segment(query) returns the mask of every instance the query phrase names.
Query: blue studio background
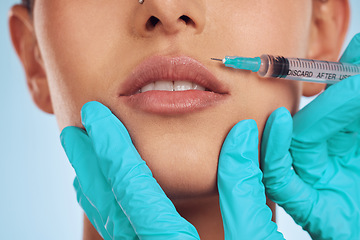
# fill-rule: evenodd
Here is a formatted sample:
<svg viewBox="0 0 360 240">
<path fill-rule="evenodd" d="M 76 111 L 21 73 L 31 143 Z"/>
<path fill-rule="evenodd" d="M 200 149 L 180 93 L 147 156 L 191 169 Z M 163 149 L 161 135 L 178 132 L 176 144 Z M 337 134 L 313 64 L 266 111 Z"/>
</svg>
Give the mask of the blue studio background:
<svg viewBox="0 0 360 240">
<path fill-rule="evenodd" d="M 7 14 L 11 5 L 20 1 L 10 0 L 1 0 L 0 5 L 0 80 L 1 84 L 0 91 L 0 239 L 18 240 L 22 239 L 33 240 L 51 239 L 56 240 L 80 240 L 82 236 L 82 212 L 76 201 L 75 193 L 72 186 L 72 182 L 75 175 L 62 149 L 59 139 L 59 133 L 55 117 L 42 112 L 35 107 L 28 92 L 23 71 L 10 42 L 7 23 Z M 302 231 L 282 209 L 278 208 L 278 222 L 280 230 L 288 240 L 303 240 L 310 239 L 306 232 Z M 355 34 L 360 31 L 360 0 L 350 0 L 352 7 L 352 19 L 346 45 Z M 308 100 L 304 99 L 303 104 Z"/>
</svg>

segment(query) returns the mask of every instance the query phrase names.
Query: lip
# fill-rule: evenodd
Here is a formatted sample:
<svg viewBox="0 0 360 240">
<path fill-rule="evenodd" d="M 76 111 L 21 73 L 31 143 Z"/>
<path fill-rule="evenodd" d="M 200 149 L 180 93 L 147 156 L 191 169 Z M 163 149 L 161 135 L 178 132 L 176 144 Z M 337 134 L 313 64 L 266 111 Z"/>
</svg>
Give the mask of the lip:
<svg viewBox="0 0 360 240">
<path fill-rule="evenodd" d="M 123 102 L 133 108 L 152 113 L 159 114 L 178 114 L 187 113 L 204 109 L 218 103 L 226 98 L 229 92 L 226 86 L 219 81 L 207 68 L 195 59 L 185 56 L 172 57 L 164 56 L 153 56 L 140 63 L 127 78 L 120 87 L 119 96 Z M 207 91 L 192 90 L 182 91 L 163 91 L 155 90 L 142 93 L 138 93 L 139 89 L 146 85 L 157 81 L 188 81 L 205 87 Z"/>
</svg>

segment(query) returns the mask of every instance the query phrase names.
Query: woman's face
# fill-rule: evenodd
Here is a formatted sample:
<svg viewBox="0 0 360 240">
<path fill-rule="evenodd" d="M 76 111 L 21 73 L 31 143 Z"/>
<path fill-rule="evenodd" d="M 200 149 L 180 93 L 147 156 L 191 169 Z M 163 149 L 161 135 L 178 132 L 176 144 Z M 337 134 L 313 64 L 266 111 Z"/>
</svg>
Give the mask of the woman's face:
<svg viewBox="0 0 360 240">
<path fill-rule="evenodd" d="M 312 0 L 291 1 L 285 0 L 236 0 L 146 0 L 142 5 L 136 0 L 64 0 L 60 1 L 36 0 L 34 12 L 34 26 L 45 71 L 48 79 L 54 111 L 61 129 L 70 125 L 81 126 L 80 112 L 82 105 L 89 101 L 99 101 L 111 109 L 127 128 L 139 153 L 149 166 L 155 177 L 171 198 L 212 194 L 216 194 L 216 177 L 218 158 L 222 144 L 230 129 L 238 122 L 244 119 L 255 119 L 261 132 L 270 113 L 279 107 L 284 106 L 293 112 L 297 110 L 301 87 L 298 83 L 281 80 L 260 79 L 254 73 L 226 68 L 217 62 L 211 61 L 211 57 L 223 58 L 226 54 L 253 57 L 266 53 L 285 56 L 307 57 L 312 5 Z M 159 91 L 139 92 L 142 86 L 144 91 L 155 81 L 155 89 L 168 88 L 174 82 L 180 88 L 200 86 L 199 90 L 183 91 Z"/>
</svg>

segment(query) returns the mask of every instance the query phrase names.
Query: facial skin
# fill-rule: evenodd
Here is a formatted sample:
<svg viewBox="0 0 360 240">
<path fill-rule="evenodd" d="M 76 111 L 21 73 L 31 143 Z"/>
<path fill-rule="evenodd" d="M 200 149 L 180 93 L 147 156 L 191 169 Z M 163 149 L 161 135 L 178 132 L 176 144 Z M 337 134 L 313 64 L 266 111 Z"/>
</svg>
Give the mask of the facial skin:
<svg viewBox="0 0 360 240">
<path fill-rule="evenodd" d="M 331 3 L 322 3 L 309 0 L 234 1 L 228 0 L 147 0 L 141 5 L 135 0 L 110 0 L 102 1 L 64 0 L 60 1 L 36 0 L 33 18 L 22 16 L 21 10 L 14 9 L 14 17 L 10 23 L 15 47 L 23 61 L 31 91 L 38 106 L 46 111 L 55 113 L 60 130 L 69 125 L 81 127 L 80 109 L 87 101 L 98 101 L 109 107 L 127 128 L 139 153 L 149 166 L 157 180 L 171 199 L 204 196 L 216 196 L 216 176 L 218 159 L 222 144 L 227 134 L 236 123 L 245 119 L 255 119 L 258 125 L 260 137 L 268 116 L 276 109 L 283 106 L 293 113 L 297 111 L 303 88 L 302 83 L 272 79 L 260 79 L 253 73 L 225 68 L 209 58 L 230 55 L 254 57 L 265 53 L 290 57 L 317 58 L 332 60 L 337 59 L 346 30 L 348 9 L 347 1 L 338 0 Z M 118 93 L 125 80 L 140 63 L 152 56 L 188 56 L 200 62 L 214 75 L 228 91 L 225 99 L 199 111 L 177 114 L 156 114 L 147 112 L 124 103 Z M 307 93 L 317 93 L 323 88 L 318 85 L 303 86 Z M 340 20 L 331 20 L 335 8 L 342 10 Z M 24 44 L 31 50 L 26 51 L 17 44 L 25 34 L 27 38 Z M 159 20 L 154 27 L 148 20 L 153 16 Z M 19 27 L 21 21 L 26 22 L 25 26 Z M 181 19 L 184 14 L 188 22 Z"/>
<path fill-rule="evenodd" d="M 99 101 L 108 106 L 127 128 L 140 154 L 150 167 L 155 177 L 170 196 L 179 195 L 215 194 L 218 156 L 224 139 L 231 128 L 239 121 L 245 119 L 255 119 L 261 131 L 269 114 L 278 107 L 285 106 L 292 112 L 296 111 L 301 91 L 301 84 L 285 81 L 260 79 L 254 74 L 222 68 L 219 64 L 210 60 L 212 56 L 221 57 L 228 55 L 257 56 L 266 53 L 305 57 L 307 52 L 312 1 L 294 3 L 283 1 L 274 4 L 273 1 L 211 1 L 161 1 L 151 0 L 142 5 L 135 1 L 112 0 L 105 3 L 101 1 L 56 1 L 40 0 L 36 2 L 34 16 L 35 30 L 49 85 L 53 107 L 60 129 L 70 125 L 82 127 L 79 114 L 82 105 L 89 101 Z M 120 85 L 138 64 L 147 58 L 155 55 L 172 56 L 189 56 L 203 63 L 222 83 L 230 89 L 229 96 L 226 100 L 207 109 L 195 113 L 167 116 L 146 113 L 122 104 L 119 100 L 118 91 Z M 151 30 L 145 29 L 147 21 L 151 16 L 156 16 L 161 22 Z M 196 23 L 187 25 L 177 18 L 185 14 Z M 299 9 L 286 15 L 272 14 L 280 9 L 287 12 L 286 9 Z M 279 38 L 286 35 L 291 41 Z M 289 21 L 294 30 L 289 32 Z"/>
</svg>

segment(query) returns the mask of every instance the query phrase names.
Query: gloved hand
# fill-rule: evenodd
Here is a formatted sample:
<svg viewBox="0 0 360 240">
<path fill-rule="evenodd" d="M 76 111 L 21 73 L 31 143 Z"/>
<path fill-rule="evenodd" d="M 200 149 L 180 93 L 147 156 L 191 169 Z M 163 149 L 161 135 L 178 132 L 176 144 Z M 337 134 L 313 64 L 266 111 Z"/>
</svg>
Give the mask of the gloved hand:
<svg viewBox="0 0 360 240">
<path fill-rule="evenodd" d="M 61 140 L 68 157 L 76 172 L 74 184 L 77 194 L 78 201 L 91 221 L 103 238 L 108 239 L 199 239 L 199 235 L 194 227 L 177 213 L 175 208 L 152 176 L 151 172 L 136 150 L 127 131 L 120 121 L 113 115 L 109 109 L 97 102 L 91 102 L 84 105 L 82 112 L 82 122 L 87 131 L 74 127 L 67 127 L 62 131 Z M 229 134 L 224 143 L 219 160 L 218 179 L 220 202 L 225 231 L 225 239 L 283 239 L 282 235 L 278 233 L 276 224 L 271 221 L 271 212 L 265 203 L 265 191 L 262 182 L 262 174 L 258 165 L 258 134 L 256 123 L 252 120 L 245 120 L 236 125 Z"/>
<path fill-rule="evenodd" d="M 265 185 L 268 196 L 286 210 L 300 226 L 304 228 L 315 239 L 360 239 L 360 140 L 359 136 L 360 124 L 360 75 L 356 75 L 330 87 L 307 106 L 296 114 L 292 120 L 290 113 L 285 108 L 280 108 L 271 115 L 264 130 L 262 145 L 261 158 L 264 177 L 263 181 Z M 340 61 L 344 62 L 360 64 L 360 35 L 358 34 L 352 41 Z"/>
</svg>

